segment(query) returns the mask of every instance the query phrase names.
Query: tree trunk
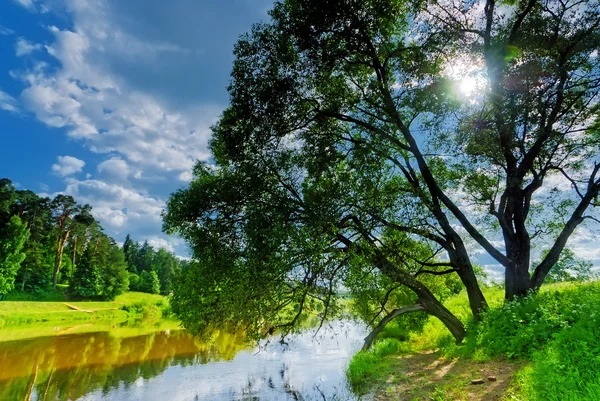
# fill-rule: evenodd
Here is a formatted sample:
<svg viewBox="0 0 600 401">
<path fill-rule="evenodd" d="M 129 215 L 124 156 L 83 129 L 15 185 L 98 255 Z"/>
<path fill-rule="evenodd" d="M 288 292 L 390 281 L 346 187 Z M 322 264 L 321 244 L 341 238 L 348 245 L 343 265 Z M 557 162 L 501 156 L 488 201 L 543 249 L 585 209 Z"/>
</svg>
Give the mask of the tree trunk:
<svg viewBox="0 0 600 401">
<path fill-rule="evenodd" d="M 461 343 L 464 340 L 466 333 L 464 326 L 460 320 L 455 316 L 440 302 L 431 294 L 431 298 L 425 299 L 419 297 L 419 302 L 423 304 L 425 311 L 439 319 L 449 330 L 455 339 L 457 344 Z"/>
<path fill-rule="evenodd" d="M 461 280 L 466 289 L 470 306 L 474 319 L 478 321 L 481 319 L 481 313 L 487 309 L 488 305 L 484 295 L 479 286 L 475 275 L 473 270 L 465 272 L 460 272 L 458 273 Z"/>
<path fill-rule="evenodd" d="M 533 283 L 529 275 L 528 266 L 519 266 L 512 264 L 505 269 L 505 299 L 510 301 L 518 297 L 522 297 L 527 295 L 529 291 L 533 289 Z"/>
<path fill-rule="evenodd" d="M 465 328 L 458 318 L 451 313 L 433 294 L 426 286 L 411 275 L 395 267 L 383 254 L 379 253 L 377 263 L 379 270 L 393 280 L 411 289 L 417 295 L 419 302 L 426 312 L 438 318 L 450 331 L 458 343 L 462 342 L 466 333 Z"/>
<path fill-rule="evenodd" d="M 460 242 L 454 251 L 448 252 L 451 261 L 455 264 L 458 275 L 466 289 L 471 310 L 475 320 L 480 321 L 481 313 L 488 308 L 488 305 L 484 295 L 481 290 L 476 276 L 466 250 L 461 239 Z"/>
<path fill-rule="evenodd" d="M 76 255 L 77 237 L 76 235 L 74 238 L 74 242 L 72 259 L 71 268 L 70 279 L 74 278 L 73 277 L 74 270 L 75 266 Z"/>
<path fill-rule="evenodd" d="M 55 258 L 55 262 L 53 280 L 53 289 L 54 287 L 56 290 L 58 275 L 62 261 L 63 251 L 64 253 L 64 248 L 68 239 L 70 231 L 67 231 L 64 237 L 64 239 L 59 237 L 57 247 L 57 253 Z"/>
<path fill-rule="evenodd" d="M 425 310 L 423 306 L 419 304 L 403 307 L 399 309 L 395 309 L 384 317 L 379 323 L 364 340 L 364 343 L 362 349 L 363 351 L 369 349 L 380 332 L 384 329 L 387 324 L 397 317 L 401 315 L 406 313 Z"/>
</svg>

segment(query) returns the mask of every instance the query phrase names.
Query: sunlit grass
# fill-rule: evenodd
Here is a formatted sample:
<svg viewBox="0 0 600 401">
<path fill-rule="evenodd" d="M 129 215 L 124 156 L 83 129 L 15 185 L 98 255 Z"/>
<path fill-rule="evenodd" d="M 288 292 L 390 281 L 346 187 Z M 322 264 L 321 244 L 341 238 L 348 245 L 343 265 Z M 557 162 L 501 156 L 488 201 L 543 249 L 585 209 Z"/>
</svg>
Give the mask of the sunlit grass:
<svg viewBox="0 0 600 401">
<path fill-rule="evenodd" d="M 378 338 L 372 351 L 358 353 L 351 361 L 347 371 L 349 382 L 359 393 L 375 388 L 381 383 L 403 372 L 392 372 L 392 366 L 398 366 L 393 354 L 408 354 L 436 349 L 448 358 L 464 358 L 472 360 L 487 361 L 512 359 L 524 362 L 526 367 L 517 374 L 506 399 L 527 401 L 542 400 L 569 401 L 600 400 L 600 282 L 562 283 L 543 286 L 539 293 L 511 303 L 504 303 L 504 291 L 499 288 L 488 288 L 483 291 L 491 309 L 485 313 L 481 322 L 474 322 L 471 315 L 466 294 L 460 294 L 447 300 L 444 304 L 464 322 L 467 328 L 467 336 L 463 344 L 456 345 L 453 337 L 439 320 L 429 317 L 422 330 L 410 332 L 408 341 L 400 342 L 406 333 L 393 322 L 387 334 Z"/>
<path fill-rule="evenodd" d="M 9 300 L 0 302 L 0 326 L 31 324 L 35 322 L 82 322 L 98 320 L 112 320 L 118 322 L 122 322 L 139 315 L 149 315 L 156 318 L 160 317 L 162 313 L 168 311 L 168 299 L 160 295 L 132 292 L 119 295 L 114 301 L 101 302 L 97 301 L 87 302 L 73 302 L 69 301 L 51 302 L 23 301 L 15 301 Z"/>
</svg>

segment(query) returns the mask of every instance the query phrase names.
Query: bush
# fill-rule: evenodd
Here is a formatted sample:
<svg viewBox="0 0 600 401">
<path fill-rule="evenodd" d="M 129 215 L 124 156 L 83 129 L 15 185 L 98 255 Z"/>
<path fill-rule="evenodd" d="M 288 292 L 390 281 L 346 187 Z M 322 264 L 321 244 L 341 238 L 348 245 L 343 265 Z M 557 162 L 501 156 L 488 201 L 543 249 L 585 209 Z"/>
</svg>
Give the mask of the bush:
<svg viewBox="0 0 600 401">
<path fill-rule="evenodd" d="M 562 285 L 546 291 L 507 303 L 499 308 L 491 309 L 484 314 L 482 321 L 477 328 L 476 347 L 482 349 L 490 356 L 504 355 L 509 358 L 530 358 L 534 352 L 541 349 L 560 332 L 585 318 L 595 311 L 600 305 L 600 286 L 594 282 L 586 285 L 582 284 Z"/>
<path fill-rule="evenodd" d="M 600 399 L 600 336 L 597 331 L 600 326 L 600 287 L 597 283 L 578 286 L 573 286 L 560 292 L 541 294 L 540 298 L 549 298 L 554 301 L 550 304 L 561 311 L 553 320 L 556 329 L 549 335 L 547 343 L 532 353 L 532 364 L 517 375 L 517 388 L 513 390 L 513 398 L 518 400 L 579 401 Z M 551 325 L 545 324 L 546 333 Z M 547 320 L 550 316 L 542 317 Z"/>
</svg>

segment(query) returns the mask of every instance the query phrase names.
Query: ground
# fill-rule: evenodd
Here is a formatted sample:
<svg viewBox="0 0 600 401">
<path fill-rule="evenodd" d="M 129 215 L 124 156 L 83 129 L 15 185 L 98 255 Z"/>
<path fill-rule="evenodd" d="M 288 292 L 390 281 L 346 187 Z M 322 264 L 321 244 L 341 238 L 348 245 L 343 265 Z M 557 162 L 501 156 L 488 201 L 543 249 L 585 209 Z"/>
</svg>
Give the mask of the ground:
<svg viewBox="0 0 600 401">
<path fill-rule="evenodd" d="M 481 362 L 468 359 L 447 359 L 440 355 L 439 351 L 429 351 L 393 357 L 394 372 L 389 377 L 385 386 L 366 398 L 378 401 L 415 401 L 419 400 L 436 401 L 452 400 L 457 401 L 502 400 L 516 371 L 522 368 L 521 364 L 504 360 L 497 360 Z M 471 384 L 471 380 L 484 379 L 484 384 Z M 489 376 L 495 377 L 495 381 L 488 381 Z"/>
</svg>

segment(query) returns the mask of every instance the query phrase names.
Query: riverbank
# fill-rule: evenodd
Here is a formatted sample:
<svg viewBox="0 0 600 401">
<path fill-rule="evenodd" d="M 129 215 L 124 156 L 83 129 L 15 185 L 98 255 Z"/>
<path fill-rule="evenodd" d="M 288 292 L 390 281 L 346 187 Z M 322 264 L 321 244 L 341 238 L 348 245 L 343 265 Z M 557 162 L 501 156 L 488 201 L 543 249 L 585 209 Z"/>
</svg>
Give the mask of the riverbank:
<svg viewBox="0 0 600 401">
<path fill-rule="evenodd" d="M 600 282 L 546 285 L 537 296 L 530 296 L 521 301 L 504 304 L 502 290 L 490 288 L 484 291 L 491 307 L 479 324 L 471 321 L 466 297 L 461 295 L 448 299 L 444 304 L 466 324 L 468 335 L 463 345 L 457 345 L 439 321 L 428 317 L 421 330 L 407 331 L 400 326 L 392 324 L 382 333 L 370 351 L 357 353 L 348 365 L 347 376 L 354 390 L 360 394 L 369 394 L 373 399 L 385 401 L 408 400 L 503 400 L 507 401 L 562 400 L 580 401 L 600 398 L 600 367 L 597 362 L 600 357 L 600 336 L 597 330 L 600 325 Z"/>
<path fill-rule="evenodd" d="M 136 292 L 129 292 L 119 296 L 113 301 L 102 301 L 80 302 L 63 300 L 50 302 L 46 301 L 29 301 L 13 300 L 9 297 L 4 301 L 0 302 L 0 327 L 19 326 L 43 323 L 80 324 L 88 322 L 104 321 L 111 322 L 122 322 L 130 319 L 145 318 L 159 319 L 163 316 L 170 314 L 168 300 L 165 296 Z"/>
</svg>

